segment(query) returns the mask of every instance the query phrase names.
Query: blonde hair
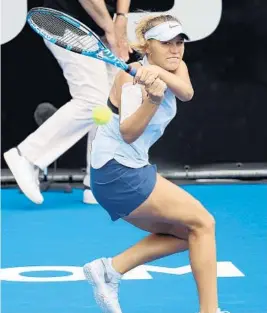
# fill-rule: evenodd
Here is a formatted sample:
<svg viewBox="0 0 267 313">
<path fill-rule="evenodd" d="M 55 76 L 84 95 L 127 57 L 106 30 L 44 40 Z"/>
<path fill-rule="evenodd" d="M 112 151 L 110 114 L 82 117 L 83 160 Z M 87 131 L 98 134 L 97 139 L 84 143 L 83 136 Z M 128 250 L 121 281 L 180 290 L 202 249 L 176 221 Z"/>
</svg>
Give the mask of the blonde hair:
<svg viewBox="0 0 267 313">
<path fill-rule="evenodd" d="M 162 15 L 154 16 L 147 16 L 141 19 L 138 24 L 135 30 L 136 38 L 137 38 L 137 42 L 131 44 L 132 49 L 138 52 L 142 55 L 145 55 L 145 51 L 147 47 L 147 41 L 144 36 L 147 31 L 157 25 L 166 22 L 170 21 L 174 21 L 180 23 L 180 21 L 175 17 L 171 15 L 167 15 L 161 14 Z"/>
</svg>

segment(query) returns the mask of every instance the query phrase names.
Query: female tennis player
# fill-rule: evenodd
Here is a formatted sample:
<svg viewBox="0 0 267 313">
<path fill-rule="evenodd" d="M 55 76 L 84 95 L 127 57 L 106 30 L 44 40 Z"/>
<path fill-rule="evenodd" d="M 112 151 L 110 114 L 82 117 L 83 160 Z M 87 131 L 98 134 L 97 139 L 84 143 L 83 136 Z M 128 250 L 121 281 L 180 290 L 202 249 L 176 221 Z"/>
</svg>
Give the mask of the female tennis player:
<svg viewBox="0 0 267 313">
<path fill-rule="evenodd" d="M 97 200 L 108 213 L 113 221 L 120 218 L 141 229 L 151 233 L 148 237 L 113 258 L 103 258 L 92 261 L 84 266 L 85 277 L 93 286 L 96 300 L 105 313 L 122 313 L 118 298 L 118 288 L 121 276 L 130 270 L 145 263 L 179 252 L 189 249 L 191 266 L 197 286 L 199 297 L 200 313 L 215 313 L 222 312 L 218 307 L 217 288 L 215 233 L 215 224 L 213 216 L 204 208 L 200 202 L 182 189 L 160 176 L 155 165 L 149 165 L 148 150 L 163 134 L 166 127 L 176 114 L 176 97 L 182 101 L 188 101 L 194 96 L 187 67 L 183 60 L 184 50 L 184 41 L 189 38 L 183 31 L 180 22 L 170 15 L 162 15 L 141 20 L 136 29 L 138 44 L 135 48 L 144 55 L 141 64 L 137 63 L 131 64 L 138 69 L 135 79 L 125 72 L 120 72 L 115 79 L 108 102 L 114 113 L 112 120 L 109 124 L 99 127 L 92 147 L 91 188 Z"/>
</svg>

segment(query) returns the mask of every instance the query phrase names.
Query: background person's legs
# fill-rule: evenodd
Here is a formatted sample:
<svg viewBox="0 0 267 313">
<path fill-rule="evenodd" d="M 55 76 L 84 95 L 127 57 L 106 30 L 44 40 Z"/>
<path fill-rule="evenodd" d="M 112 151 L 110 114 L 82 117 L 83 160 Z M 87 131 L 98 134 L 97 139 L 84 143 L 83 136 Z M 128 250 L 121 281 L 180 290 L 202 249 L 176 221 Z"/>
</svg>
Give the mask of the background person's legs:
<svg viewBox="0 0 267 313">
<path fill-rule="evenodd" d="M 28 161 L 42 169 L 48 166 L 90 131 L 93 126 L 92 115 L 92 109 L 96 106 L 106 104 L 109 91 L 109 84 L 108 73 L 104 62 L 68 51 L 50 43 L 45 42 L 47 46 L 55 57 L 60 65 L 69 87 L 70 93 L 72 97 L 71 101 L 62 106 L 57 112 L 22 142 L 18 146 L 21 156 L 16 152 L 12 151 L 12 155 L 5 153 L 5 158 L 15 178 L 23 192 L 33 201 L 37 203 L 42 203 L 40 191 L 38 196 L 38 185 L 29 166 L 24 166 Z M 23 156 L 24 167 L 20 167 L 20 161 Z"/>
<path fill-rule="evenodd" d="M 42 169 L 50 164 L 66 151 L 91 130 L 94 125 L 92 119 L 92 108 L 106 103 L 109 92 L 109 86 L 108 75 L 105 63 L 95 59 L 76 54 L 46 42 L 46 44 L 57 60 L 61 67 L 65 78 L 68 84 L 72 99 L 64 105 L 50 118 L 45 123 L 29 136 L 18 146 L 23 156 Z"/>
</svg>

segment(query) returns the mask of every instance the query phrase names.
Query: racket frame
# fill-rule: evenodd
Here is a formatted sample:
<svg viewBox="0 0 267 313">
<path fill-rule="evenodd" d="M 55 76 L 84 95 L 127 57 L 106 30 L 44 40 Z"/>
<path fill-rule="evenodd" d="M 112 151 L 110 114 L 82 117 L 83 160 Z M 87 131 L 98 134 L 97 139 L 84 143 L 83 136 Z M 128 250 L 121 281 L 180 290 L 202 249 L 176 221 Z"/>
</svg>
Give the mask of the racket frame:
<svg viewBox="0 0 267 313">
<path fill-rule="evenodd" d="M 73 17 L 65 13 L 51 8 L 39 7 L 34 7 L 28 12 L 27 17 L 27 21 L 31 28 L 38 34 L 45 39 L 54 44 L 69 51 L 87 56 L 92 57 L 105 62 L 113 65 L 123 70 L 133 76 L 136 74 L 136 69 L 132 67 L 114 55 L 106 45 L 102 41 L 99 36 L 94 33 L 90 28 Z M 98 50 L 93 52 L 85 49 L 76 48 L 70 45 L 65 44 L 61 42 L 57 39 L 47 34 L 46 30 L 42 30 L 32 19 L 32 16 L 36 13 L 47 14 L 54 15 L 56 18 L 61 19 L 73 26 L 83 31 L 89 36 L 94 36 L 98 42 Z"/>
</svg>

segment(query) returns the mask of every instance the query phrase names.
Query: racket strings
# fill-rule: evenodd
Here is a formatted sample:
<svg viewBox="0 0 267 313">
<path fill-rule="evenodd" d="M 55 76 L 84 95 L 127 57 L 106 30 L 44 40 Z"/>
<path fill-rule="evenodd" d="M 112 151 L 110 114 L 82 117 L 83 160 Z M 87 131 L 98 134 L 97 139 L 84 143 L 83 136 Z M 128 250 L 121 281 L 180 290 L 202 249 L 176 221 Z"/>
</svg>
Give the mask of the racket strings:
<svg viewBox="0 0 267 313">
<path fill-rule="evenodd" d="M 61 18 L 51 14 L 43 14 L 39 12 L 35 12 L 31 17 L 33 23 L 49 36 L 55 39 L 63 45 L 74 47 L 76 49 L 80 50 L 95 51 L 99 50 L 98 41 L 94 36 L 92 36 L 83 30 L 76 27 Z"/>
</svg>

